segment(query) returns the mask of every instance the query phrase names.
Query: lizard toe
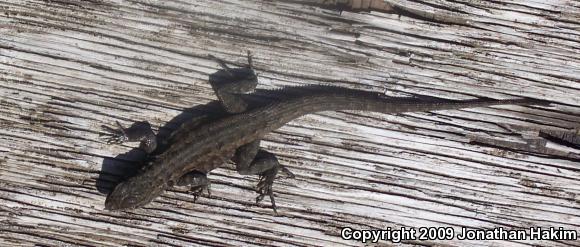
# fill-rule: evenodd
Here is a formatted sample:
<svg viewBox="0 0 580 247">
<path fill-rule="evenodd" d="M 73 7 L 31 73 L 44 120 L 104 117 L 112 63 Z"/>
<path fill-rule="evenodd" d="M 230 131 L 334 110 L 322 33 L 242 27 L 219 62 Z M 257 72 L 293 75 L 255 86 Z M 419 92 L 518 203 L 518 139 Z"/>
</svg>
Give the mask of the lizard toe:
<svg viewBox="0 0 580 247">
<path fill-rule="evenodd" d="M 188 192 L 194 196 L 194 204 L 200 196 L 202 196 L 204 191 L 207 191 L 209 197 L 210 195 L 211 197 L 210 186 L 208 183 L 207 185 L 203 185 L 197 186 L 192 187 Z"/>
</svg>

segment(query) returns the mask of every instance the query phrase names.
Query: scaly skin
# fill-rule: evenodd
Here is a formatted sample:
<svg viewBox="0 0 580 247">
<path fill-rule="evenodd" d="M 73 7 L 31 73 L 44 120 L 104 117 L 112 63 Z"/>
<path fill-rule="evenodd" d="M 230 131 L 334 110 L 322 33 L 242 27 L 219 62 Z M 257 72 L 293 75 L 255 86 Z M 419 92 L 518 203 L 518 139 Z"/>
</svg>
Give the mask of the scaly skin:
<svg viewBox="0 0 580 247">
<path fill-rule="evenodd" d="M 119 184 L 108 197 L 105 203 L 105 207 L 110 210 L 116 210 L 140 207 L 150 202 L 168 188 L 176 184 L 180 177 L 184 174 L 191 171 L 208 172 L 219 167 L 232 157 L 237 149 L 241 146 L 260 139 L 265 135 L 294 119 L 307 114 L 323 111 L 352 110 L 378 112 L 391 114 L 396 113 L 459 109 L 497 105 L 528 105 L 533 104 L 546 105 L 544 101 L 529 99 L 502 100 L 482 99 L 464 101 L 440 100 L 422 100 L 415 98 L 387 98 L 376 93 L 333 87 L 314 87 L 308 93 L 275 101 L 261 107 L 254 108 L 242 113 L 226 117 L 189 130 L 178 130 L 182 136 L 178 136 L 168 149 L 157 157 L 152 163 L 145 167 L 135 176 Z M 303 90 L 308 91 L 308 87 Z"/>
</svg>

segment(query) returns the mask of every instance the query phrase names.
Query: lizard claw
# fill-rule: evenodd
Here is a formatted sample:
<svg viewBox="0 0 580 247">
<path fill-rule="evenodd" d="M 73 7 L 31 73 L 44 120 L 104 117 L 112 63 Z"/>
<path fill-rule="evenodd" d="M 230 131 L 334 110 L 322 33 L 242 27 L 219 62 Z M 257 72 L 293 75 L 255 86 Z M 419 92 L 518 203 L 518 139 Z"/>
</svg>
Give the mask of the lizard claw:
<svg viewBox="0 0 580 247">
<path fill-rule="evenodd" d="M 284 166 L 280 165 L 280 168 L 281 172 L 286 174 L 286 178 L 295 178 L 295 175 L 288 169 Z"/>
<path fill-rule="evenodd" d="M 202 195 L 204 191 L 207 191 L 208 197 L 211 197 L 211 192 L 210 187 L 211 183 L 208 182 L 208 184 L 192 187 L 190 190 L 190 195 L 191 193 L 194 197 L 194 203 L 196 202 L 198 198 Z"/>
<path fill-rule="evenodd" d="M 108 126 L 102 125 L 102 129 L 108 132 L 107 134 L 100 134 L 101 138 L 107 142 L 107 144 L 120 144 L 128 140 L 128 136 L 124 127 L 117 121 L 116 122 L 116 123 L 118 127 L 117 129 L 112 128 Z"/>
<path fill-rule="evenodd" d="M 274 180 L 279 170 L 287 174 L 287 177 L 292 178 L 294 177 L 294 174 L 289 171 L 288 169 L 281 165 L 273 168 L 261 174 L 255 191 L 259 194 L 256 198 L 256 204 L 263 200 L 266 195 L 269 197 L 272 205 L 272 208 L 275 214 L 278 215 L 277 208 L 275 201 L 273 190 L 273 186 Z"/>
<path fill-rule="evenodd" d="M 264 185 L 261 186 L 261 188 L 259 183 L 257 190 L 257 191 L 259 194 L 260 195 L 256 197 L 256 203 L 258 203 L 263 200 L 266 195 L 268 195 L 270 199 L 272 206 L 272 208 L 275 214 L 278 215 L 277 208 L 276 204 L 275 203 L 274 195 L 272 189 L 272 184 Z"/>
</svg>

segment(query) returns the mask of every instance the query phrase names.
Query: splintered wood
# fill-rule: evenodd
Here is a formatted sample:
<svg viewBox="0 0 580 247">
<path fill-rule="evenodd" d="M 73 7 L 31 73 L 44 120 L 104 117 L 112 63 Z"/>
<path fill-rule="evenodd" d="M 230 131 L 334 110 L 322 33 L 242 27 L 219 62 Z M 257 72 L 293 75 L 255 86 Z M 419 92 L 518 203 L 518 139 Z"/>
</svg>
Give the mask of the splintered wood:
<svg viewBox="0 0 580 247">
<path fill-rule="evenodd" d="M 0 0 L 0 246 L 263 246 L 505 246 L 580 246 L 569 234 L 580 229 L 580 21 L 579 1 L 399 1 L 203 0 L 194 1 L 154 0 L 100 0 L 84 1 Z M 187 188 L 174 187 L 141 209 L 111 212 L 104 209 L 105 198 L 115 183 L 144 163 L 145 158 L 137 143 L 109 145 L 101 138 L 103 125 L 115 127 L 116 120 L 126 127 L 137 121 L 149 121 L 160 136 L 165 136 L 189 118 L 203 119 L 221 111 L 209 82 L 221 67 L 209 55 L 224 59 L 231 68 L 247 66 L 246 52 L 251 50 L 258 79 L 257 96 L 267 89 L 305 85 L 334 85 L 395 96 L 435 97 L 461 100 L 479 98 L 509 99 L 525 97 L 553 102 L 550 106 L 499 106 L 419 113 L 385 114 L 362 112 L 322 112 L 301 117 L 265 137 L 260 146 L 278 156 L 281 163 L 297 176 L 293 179 L 278 178 L 273 187 L 280 217 L 274 215 L 268 201 L 255 204 L 257 176 L 240 176 L 230 163 L 210 173 L 212 196 L 201 196 L 195 203 Z M 415 240 L 407 232 L 416 231 Z M 383 239 L 373 244 L 374 236 Z"/>
<path fill-rule="evenodd" d="M 356 11 L 354 12 L 361 11 L 381 11 L 388 12 L 393 10 L 391 6 L 386 1 L 382 0 L 322 0 L 321 5 L 332 6 L 343 10 Z"/>
</svg>

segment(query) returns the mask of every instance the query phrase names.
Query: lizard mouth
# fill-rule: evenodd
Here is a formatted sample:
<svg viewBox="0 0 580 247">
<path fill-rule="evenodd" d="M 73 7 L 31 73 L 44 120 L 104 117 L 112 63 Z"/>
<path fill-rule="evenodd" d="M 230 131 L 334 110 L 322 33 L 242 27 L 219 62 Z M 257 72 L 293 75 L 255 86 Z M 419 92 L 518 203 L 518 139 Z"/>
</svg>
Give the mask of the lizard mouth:
<svg viewBox="0 0 580 247">
<path fill-rule="evenodd" d="M 105 202 L 105 209 L 108 210 L 118 210 L 122 208 L 113 200 L 109 199 L 110 197 L 108 196 Z"/>
<path fill-rule="evenodd" d="M 118 184 L 115 188 L 107 197 L 105 201 L 105 209 L 108 210 L 119 210 L 125 208 L 127 208 L 126 205 L 125 201 L 122 195 L 124 193 L 119 193 L 120 188 L 118 187 L 122 187 L 122 184 Z"/>
<path fill-rule="evenodd" d="M 133 208 L 141 204 L 139 198 L 138 199 L 139 194 L 131 190 L 132 186 L 129 181 L 122 183 L 118 184 L 115 188 L 107 197 L 105 201 L 105 210 L 117 210 Z"/>
<path fill-rule="evenodd" d="M 117 185 L 114 189 L 107 197 L 105 201 L 105 209 L 113 211 L 114 210 L 130 209 L 142 206 L 152 201 L 155 197 L 159 196 L 166 187 L 162 182 L 162 180 L 156 180 L 147 182 L 148 180 L 141 177 L 134 177 L 126 181 Z"/>
</svg>

